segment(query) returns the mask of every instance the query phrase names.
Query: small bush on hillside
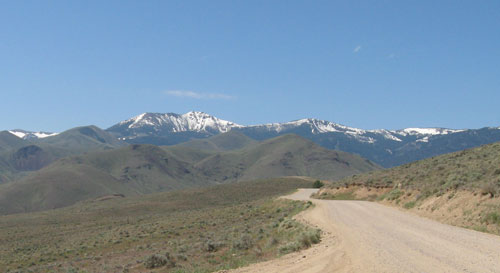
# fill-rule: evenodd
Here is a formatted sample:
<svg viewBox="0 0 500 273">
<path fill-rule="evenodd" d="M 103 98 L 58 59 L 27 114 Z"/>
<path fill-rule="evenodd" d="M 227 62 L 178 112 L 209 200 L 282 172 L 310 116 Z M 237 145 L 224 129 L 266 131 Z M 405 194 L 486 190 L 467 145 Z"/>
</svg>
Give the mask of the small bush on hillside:
<svg viewBox="0 0 500 273">
<path fill-rule="evenodd" d="M 152 269 L 162 267 L 164 266 L 173 267 L 175 266 L 175 262 L 170 256 L 167 252 L 165 256 L 156 254 L 149 256 L 144 262 L 144 266 L 148 269 Z"/>
<path fill-rule="evenodd" d="M 248 234 L 243 234 L 240 238 L 233 243 L 233 248 L 240 250 L 246 250 L 250 249 L 253 245 L 253 241 L 251 236 Z"/>
<path fill-rule="evenodd" d="M 313 188 L 320 188 L 324 186 L 324 183 L 319 180 L 316 180 L 313 184 Z"/>
<path fill-rule="evenodd" d="M 299 243 L 297 242 L 291 242 L 284 245 L 283 245 L 279 248 L 279 252 L 282 254 L 285 254 L 297 251 L 301 248 Z"/>
<path fill-rule="evenodd" d="M 215 242 L 211 240 L 209 240 L 205 242 L 204 246 L 204 250 L 208 252 L 215 252 L 219 250 L 224 244 L 220 242 Z"/>
<path fill-rule="evenodd" d="M 412 202 L 408 202 L 404 204 L 404 208 L 409 209 L 413 208 L 414 206 L 415 208 L 416 202 L 414 201 L 410 201 Z"/>
<path fill-rule="evenodd" d="M 487 214 L 484 220 L 486 222 L 489 224 L 495 224 L 500 225 L 500 215 L 496 212 L 491 212 Z"/>
<path fill-rule="evenodd" d="M 490 194 L 490 198 L 491 196 L 492 198 L 497 194 L 497 190 L 495 185 L 491 183 L 489 183 L 485 185 L 481 188 L 481 194 L 484 195 Z"/>
<path fill-rule="evenodd" d="M 305 248 L 309 247 L 313 244 L 316 244 L 320 242 L 320 231 L 318 230 L 312 230 L 303 233 L 300 238 L 300 244 Z"/>
<path fill-rule="evenodd" d="M 387 199 L 391 201 L 394 200 L 398 199 L 405 193 L 398 189 L 394 189 L 387 194 Z"/>
</svg>

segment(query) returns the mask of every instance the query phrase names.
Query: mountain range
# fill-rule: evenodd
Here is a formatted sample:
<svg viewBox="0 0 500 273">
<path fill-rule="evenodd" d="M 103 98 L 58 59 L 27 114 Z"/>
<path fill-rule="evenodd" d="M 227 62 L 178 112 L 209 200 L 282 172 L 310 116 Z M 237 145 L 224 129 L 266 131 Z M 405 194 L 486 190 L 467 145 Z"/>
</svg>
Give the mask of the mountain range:
<svg viewBox="0 0 500 273">
<path fill-rule="evenodd" d="M 145 113 L 119 123 L 106 130 L 122 141 L 130 143 L 165 145 L 172 145 L 198 138 L 203 138 L 231 131 L 238 131 L 257 141 L 269 139 L 278 136 L 291 133 L 301 136 L 329 149 L 333 149 L 358 154 L 384 167 L 391 167 L 442 154 L 461 150 L 500 141 L 500 128 L 463 129 L 429 128 L 409 128 L 398 130 L 365 130 L 346 126 L 328 121 L 316 119 L 304 119 L 283 123 L 273 123 L 261 125 L 244 126 L 230 121 L 222 120 L 202 112 L 191 112 L 181 115 L 170 113 Z"/>
<path fill-rule="evenodd" d="M 415 128 L 409 128 L 398 130 L 367 130 L 350 127 L 332 122 L 318 119 L 304 119 L 288 122 L 246 126 L 218 118 L 202 112 L 192 111 L 182 115 L 173 113 L 144 113 L 111 126 L 106 131 L 122 142 L 132 144 L 174 145 L 187 142 L 194 139 L 202 139 L 232 131 L 238 131 L 256 141 L 260 141 L 287 134 L 296 134 L 312 141 L 326 148 L 358 154 L 384 167 L 391 167 L 442 154 L 461 150 L 500 141 L 500 127 L 489 127 L 478 129 Z M 11 130 L 13 134 L 32 141 L 48 140 L 58 137 L 53 133 L 30 132 L 21 130 Z"/>
</svg>

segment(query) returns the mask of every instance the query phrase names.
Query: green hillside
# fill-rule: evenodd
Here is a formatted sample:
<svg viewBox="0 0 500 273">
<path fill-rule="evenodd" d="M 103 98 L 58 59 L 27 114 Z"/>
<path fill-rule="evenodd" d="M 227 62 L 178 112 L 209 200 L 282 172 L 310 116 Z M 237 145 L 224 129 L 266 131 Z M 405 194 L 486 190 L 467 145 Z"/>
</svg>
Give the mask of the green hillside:
<svg viewBox="0 0 500 273">
<path fill-rule="evenodd" d="M 0 154 L 1 152 L 10 151 L 8 150 L 19 148 L 30 143 L 31 142 L 22 139 L 14 135 L 7 131 L 0 131 Z"/>
<path fill-rule="evenodd" d="M 86 126 L 72 129 L 55 136 L 29 141 L 21 139 L 7 132 L 0 132 L 0 184 L 16 180 L 28 174 L 32 171 L 38 170 L 61 158 L 97 150 L 107 150 L 123 146 L 124 144 L 110 135 L 110 134 L 94 126 Z"/>
<path fill-rule="evenodd" d="M 63 149 L 70 151 L 74 154 L 86 152 L 90 150 L 110 149 L 126 145 L 117 139 L 109 133 L 95 126 L 84 126 L 74 128 L 61 133 L 55 136 L 44 138 L 37 141 L 39 143 L 50 144 Z"/>
<path fill-rule="evenodd" d="M 445 223 L 492 233 L 500 234 L 500 143 L 495 143 L 476 148 L 439 156 L 411 163 L 390 169 L 353 176 L 336 182 L 331 186 L 321 190 L 319 197 L 329 199 L 363 199 L 380 201 L 390 205 L 402 207 L 422 216 L 428 217 Z"/>
<path fill-rule="evenodd" d="M 369 171 L 379 169 L 377 165 L 356 155 L 349 154 L 344 152 L 329 150 L 321 147 L 308 140 L 295 135 L 286 135 L 262 142 L 257 145 L 238 150 L 225 153 L 219 153 L 206 158 L 196 164 L 195 168 L 199 170 L 202 174 L 218 182 L 226 182 L 250 180 L 269 177 L 292 176 L 306 176 L 328 180 L 336 180 L 351 175 Z"/>
<path fill-rule="evenodd" d="M 476 148 L 439 156 L 411 163 L 401 166 L 393 168 L 360 175 L 354 177 L 350 177 L 338 182 L 337 184 L 361 184 L 369 186 L 382 187 L 391 187 L 398 186 L 399 188 L 411 190 L 418 190 L 430 195 L 438 195 L 451 190 L 460 190 L 477 191 L 491 187 L 496 193 L 500 188 L 500 143 L 495 143 Z"/>
<path fill-rule="evenodd" d="M 49 209 L 71 205 L 79 201 L 110 194 L 123 194 L 127 196 L 197 187 L 203 187 L 216 184 L 286 176 L 305 176 L 331 180 L 379 168 L 372 163 L 355 155 L 324 149 L 311 142 L 294 135 L 286 135 L 238 150 L 226 152 L 197 151 L 191 148 L 179 146 L 169 147 L 160 147 L 152 145 L 132 145 L 116 149 L 90 152 L 86 154 L 64 158 L 19 180 L 0 187 L 0 205 L 2 214 Z"/>
</svg>

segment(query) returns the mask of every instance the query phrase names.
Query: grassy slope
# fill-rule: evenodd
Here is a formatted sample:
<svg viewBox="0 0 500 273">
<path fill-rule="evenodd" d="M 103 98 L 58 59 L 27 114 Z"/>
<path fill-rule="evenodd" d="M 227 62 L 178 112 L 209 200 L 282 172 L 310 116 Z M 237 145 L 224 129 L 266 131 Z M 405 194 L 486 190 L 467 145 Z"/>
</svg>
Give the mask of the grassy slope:
<svg viewBox="0 0 500 273">
<path fill-rule="evenodd" d="M 84 153 L 91 151 L 111 149 L 125 145 L 113 137 L 108 133 L 94 126 L 86 126 L 72 129 L 64 132 L 58 135 L 42 139 L 29 141 L 23 140 L 7 132 L 0 132 L 0 184 L 16 180 L 32 171 L 38 170 L 48 165 L 57 159 L 72 155 Z"/>
<path fill-rule="evenodd" d="M 28 141 L 21 139 L 7 131 L 0 131 L 0 152 L 22 147 L 23 146 L 29 144 L 29 141 Z"/>
<path fill-rule="evenodd" d="M 0 216 L 0 268 L 2 272 L 19 269 L 37 272 L 66 272 L 80 268 L 92 272 L 145 272 L 144 260 L 152 254 L 166 255 L 167 251 L 176 262 L 175 268 L 162 267 L 151 272 L 205 272 L 243 265 L 251 262 L 270 258 L 308 245 L 311 231 L 288 219 L 304 207 L 303 203 L 287 201 L 270 201 L 273 197 L 281 195 L 300 187 L 308 187 L 312 182 L 299 179 L 273 179 L 231 184 L 201 189 L 98 201 L 87 201 L 70 207 L 45 212 Z"/>
<path fill-rule="evenodd" d="M 500 189 L 500 143 L 495 143 L 476 148 L 439 156 L 411 163 L 401 166 L 385 170 L 378 171 L 344 179 L 337 184 L 349 183 L 347 184 L 358 183 L 374 186 L 388 187 L 399 186 L 404 189 L 417 190 L 431 194 L 436 194 L 445 192 L 451 190 L 463 189 L 473 191 L 477 191 L 489 184 L 494 186 L 496 190 Z"/>
<path fill-rule="evenodd" d="M 195 165 L 202 173 L 219 182 L 226 182 L 248 180 L 269 177 L 292 176 L 308 176 L 322 179 L 333 180 L 350 175 L 368 171 L 380 168 L 372 163 L 358 156 L 349 154 L 344 152 L 328 150 L 317 145 L 312 142 L 295 135 L 285 135 L 269 140 L 265 141 L 256 146 L 251 146 L 243 149 L 215 155 L 206 158 Z"/>
<path fill-rule="evenodd" d="M 281 137 L 239 150 L 221 153 L 198 151 L 180 146 L 170 147 L 160 147 L 152 145 L 134 145 L 112 150 L 93 152 L 83 155 L 63 159 L 16 182 L 0 186 L 0 214 L 49 209 L 66 206 L 85 199 L 116 193 L 134 195 L 212 185 L 222 183 L 286 176 L 310 176 L 316 178 L 336 179 L 348 175 L 377 168 L 375 165 L 357 156 L 335 151 L 327 150 L 299 137 L 290 135 Z"/>
<path fill-rule="evenodd" d="M 476 148 L 444 155 L 411 163 L 390 169 L 350 177 L 334 183 L 333 189 L 347 185 L 351 185 L 349 189 L 340 189 L 337 194 L 361 194 L 367 187 L 374 189 L 366 194 L 373 195 L 369 199 L 375 199 L 412 210 L 419 214 L 452 224 L 500 234 L 500 143 L 495 143 Z M 325 190 L 325 197 L 329 197 L 328 190 Z"/>
<path fill-rule="evenodd" d="M 71 129 L 54 136 L 38 140 L 37 143 L 51 144 L 60 148 L 68 150 L 72 152 L 72 154 L 83 153 L 91 150 L 110 149 L 126 145 L 117 139 L 109 133 L 95 126 L 83 126 Z"/>
</svg>

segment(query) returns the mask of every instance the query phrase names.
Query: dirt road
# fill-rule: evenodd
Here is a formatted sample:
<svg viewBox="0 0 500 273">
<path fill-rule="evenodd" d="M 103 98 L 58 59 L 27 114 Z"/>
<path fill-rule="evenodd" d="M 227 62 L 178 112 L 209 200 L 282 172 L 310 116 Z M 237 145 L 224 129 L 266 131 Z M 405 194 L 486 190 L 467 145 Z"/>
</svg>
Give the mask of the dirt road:
<svg viewBox="0 0 500 273">
<path fill-rule="evenodd" d="M 278 259 L 235 270 L 230 272 L 286 272 L 290 273 L 301 272 L 462 272 L 500 272 L 500 237 L 439 223 L 372 202 L 358 201 L 326 201 L 311 199 L 317 206 L 298 217 L 328 232 L 321 243 L 308 250 L 284 256 Z M 314 190 L 302 190 L 286 198 L 300 200 L 309 200 L 309 196 Z"/>
</svg>

